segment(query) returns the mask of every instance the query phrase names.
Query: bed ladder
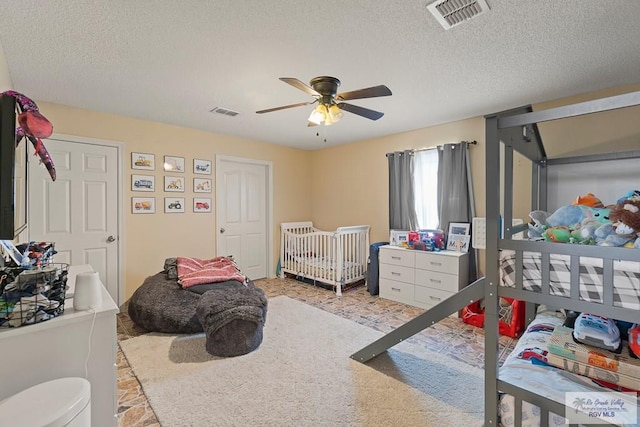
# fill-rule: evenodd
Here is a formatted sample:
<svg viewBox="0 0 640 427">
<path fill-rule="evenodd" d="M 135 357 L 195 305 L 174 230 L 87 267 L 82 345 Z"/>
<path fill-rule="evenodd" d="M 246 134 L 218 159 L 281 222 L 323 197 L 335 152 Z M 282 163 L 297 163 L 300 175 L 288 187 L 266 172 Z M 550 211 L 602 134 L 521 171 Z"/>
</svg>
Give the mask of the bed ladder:
<svg viewBox="0 0 640 427">
<path fill-rule="evenodd" d="M 353 354 L 350 357 L 355 360 L 364 363 L 374 358 L 395 345 L 431 326 L 453 313 L 460 310 L 472 302 L 477 301 L 485 297 L 485 290 L 484 286 L 485 278 L 482 277 L 455 294 L 403 325 L 392 331 Z"/>
</svg>

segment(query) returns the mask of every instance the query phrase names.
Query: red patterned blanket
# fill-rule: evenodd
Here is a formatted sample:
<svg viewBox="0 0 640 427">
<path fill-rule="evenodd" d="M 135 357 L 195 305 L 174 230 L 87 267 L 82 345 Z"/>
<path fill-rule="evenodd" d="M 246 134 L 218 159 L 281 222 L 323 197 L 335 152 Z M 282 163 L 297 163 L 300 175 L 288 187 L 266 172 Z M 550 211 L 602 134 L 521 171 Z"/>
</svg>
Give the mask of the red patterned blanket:
<svg viewBox="0 0 640 427">
<path fill-rule="evenodd" d="M 246 283 L 246 277 L 241 274 L 234 261 L 228 257 L 218 257 L 206 260 L 184 257 L 177 257 L 177 269 L 179 282 L 183 288 L 201 284 L 212 283 L 234 280 L 238 281 L 242 283 Z"/>
</svg>

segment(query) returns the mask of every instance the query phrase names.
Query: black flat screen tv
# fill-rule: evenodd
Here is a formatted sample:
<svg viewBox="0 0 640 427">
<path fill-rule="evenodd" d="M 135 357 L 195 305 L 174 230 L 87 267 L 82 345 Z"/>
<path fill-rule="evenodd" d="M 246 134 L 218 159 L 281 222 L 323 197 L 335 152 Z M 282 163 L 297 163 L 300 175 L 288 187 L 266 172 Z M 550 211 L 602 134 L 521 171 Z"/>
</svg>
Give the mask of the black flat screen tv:
<svg viewBox="0 0 640 427">
<path fill-rule="evenodd" d="M 5 240 L 13 240 L 16 235 L 16 231 L 20 228 L 22 224 L 16 224 L 15 212 L 16 191 L 15 182 L 16 154 L 16 101 L 14 97 L 10 96 L 2 96 L 0 99 L 0 239 Z"/>
</svg>

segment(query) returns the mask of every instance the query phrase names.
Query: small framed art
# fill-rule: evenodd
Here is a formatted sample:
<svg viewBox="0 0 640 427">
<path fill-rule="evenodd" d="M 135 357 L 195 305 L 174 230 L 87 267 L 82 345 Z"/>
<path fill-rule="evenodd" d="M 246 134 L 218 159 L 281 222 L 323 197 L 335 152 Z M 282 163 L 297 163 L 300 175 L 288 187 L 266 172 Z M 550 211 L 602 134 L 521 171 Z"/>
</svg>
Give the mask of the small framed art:
<svg viewBox="0 0 640 427">
<path fill-rule="evenodd" d="M 470 232 L 470 223 L 462 222 L 451 222 L 449 224 L 447 242 L 447 250 L 455 251 L 460 252 L 468 252 L 470 244 L 471 237 Z"/>
<path fill-rule="evenodd" d="M 184 157 L 164 156 L 164 171 L 171 172 L 177 172 L 182 173 L 185 171 L 184 166 L 185 161 Z"/>
<path fill-rule="evenodd" d="M 168 197 L 164 199 L 165 205 L 165 213 L 183 213 L 185 212 L 184 208 L 184 204 L 185 198 L 178 198 Z"/>
<path fill-rule="evenodd" d="M 210 175 L 212 172 L 212 166 L 211 168 L 212 163 L 210 160 L 194 159 L 194 174 L 203 174 Z"/>
<path fill-rule="evenodd" d="M 152 175 L 140 175 L 132 174 L 132 184 L 131 191 L 140 191 L 151 192 L 155 191 L 155 177 Z"/>
<path fill-rule="evenodd" d="M 164 190 L 167 192 L 184 192 L 184 177 L 164 176 Z"/>
<path fill-rule="evenodd" d="M 208 179 L 194 178 L 194 193 L 211 193 L 212 189 L 211 184 L 211 179 Z"/>
<path fill-rule="evenodd" d="M 142 153 L 136 152 L 132 152 L 132 166 L 131 164 L 132 169 L 151 170 L 155 170 L 155 158 L 154 154 Z"/>
<path fill-rule="evenodd" d="M 132 214 L 150 214 L 155 213 L 155 197 L 132 197 Z"/>
<path fill-rule="evenodd" d="M 193 212 L 198 213 L 207 213 L 211 212 L 211 199 L 209 198 L 194 198 L 193 201 L 194 201 L 193 206 Z"/>
</svg>

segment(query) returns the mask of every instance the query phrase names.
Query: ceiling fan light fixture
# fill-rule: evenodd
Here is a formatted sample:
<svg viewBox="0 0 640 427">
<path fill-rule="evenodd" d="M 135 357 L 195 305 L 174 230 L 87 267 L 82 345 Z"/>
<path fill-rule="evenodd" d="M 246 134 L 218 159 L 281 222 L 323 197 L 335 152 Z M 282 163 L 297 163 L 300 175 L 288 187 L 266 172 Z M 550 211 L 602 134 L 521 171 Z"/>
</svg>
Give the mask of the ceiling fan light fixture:
<svg viewBox="0 0 640 427">
<path fill-rule="evenodd" d="M 338 121 L 342 118 L 344 114 L 340 108 L 335 104 L 332 104 L 328 109 L 328 115 L 332 123 L 334 123 Z"/>
<path fill-rule="evenodd" d="M 315 125 L 319 125 L 324 122 L 327 115 L 327 111 L 326 107 L 322 104 L 319 104 L 311 113 L 308 119 L 308 121 L 315 124 Z"/>
</svg>

